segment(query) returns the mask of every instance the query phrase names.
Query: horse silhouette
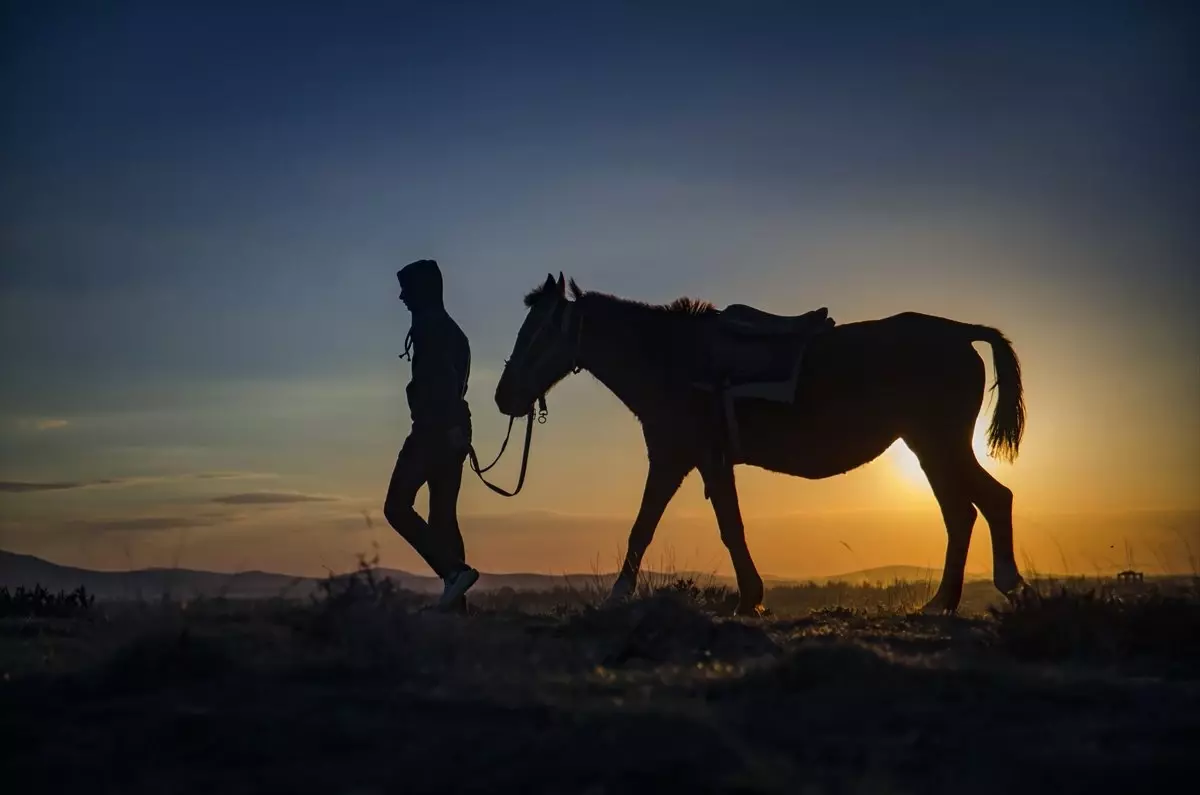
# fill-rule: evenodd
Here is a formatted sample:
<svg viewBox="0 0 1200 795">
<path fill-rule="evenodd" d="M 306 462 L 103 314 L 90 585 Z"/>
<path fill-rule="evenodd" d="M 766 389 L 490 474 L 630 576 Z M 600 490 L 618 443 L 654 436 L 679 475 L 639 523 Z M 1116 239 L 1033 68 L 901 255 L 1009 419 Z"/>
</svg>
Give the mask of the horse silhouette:
<svg viewBox="0 0 1200 795">
<path fill-rule="evenodd" d="M 530 414 L 533 403 L 571 372 L 589 371 L 641 421 L 649 462 L 643 498 L 629 537 L 626 557 L 608 599 L 621 600 L 633 592 L 643 556 L 668 504 L 689 472 L 698 468 L 737 575 L 740 614 L 762 614 L 764 587 L 745 540 L 733 466 L 743 464 L 807 479 L 821 479 L 845 473 L 878 458 L 896 439 L 902 439 L 917 457 L 940 506 L 948 536 L 943 574 L 938 590 L 924 609 L 928 612 L 955 612 L 961 599 L 967 553 L 978 506 L 987 521 L 992 537 L 994 584 L 1010 599 L 1024 586 L 1012 552 L 1012 492 L 979 465 L 971 440 L 985 391 L 986 367 L 972 344 L 980 340 L 992 346 L 998 396 L 987 436 L 991 456 L 1012 462 L 1017 456 L 1025 421 L 1020 364 L 1009 340 L 998 329 L 912 312 L 861 322 L 835 324 L 823 309 L 793 317 L 770 315 L 749 307 L 732 306 L 723 311 L 708 303 L 686 298 L 664 305 L 654 305 L 566 285 L 561 273 L 526 295 L 527 314 L 495 392 L 496 407 L 510 418 Z"/>
</svg>

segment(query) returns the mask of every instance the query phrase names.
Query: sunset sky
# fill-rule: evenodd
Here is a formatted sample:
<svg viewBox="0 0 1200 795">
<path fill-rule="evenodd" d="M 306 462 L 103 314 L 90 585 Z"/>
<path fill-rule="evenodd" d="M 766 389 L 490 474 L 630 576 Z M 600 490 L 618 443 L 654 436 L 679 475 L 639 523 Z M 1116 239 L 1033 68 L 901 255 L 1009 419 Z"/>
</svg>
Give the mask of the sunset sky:
<svg viewBox="0 0 1200 795">
<path fill-rule="evenodd" d="M 6 111 L 0 153 L 0 548 L 103 569 L 158 565 L 316 573 L 345 568 L 377 541 L 386 565 L 428 571 L 379 515 L 388 475 L 408 428 L 402 343 L 410 319 L 397 298 L 396 269 L 412 259 L 436 257 L 446 274 L 447 305 L 473 343 L 470 399 L 479 454 L 490 460 L 506 428 L 491 395 L 524 313 L 520 297 L 550 271 L 578 278 L 581 286 L 657 302 L 687 295 L 792 314 L 825 305 L 840 323 L 914 310 L 1002 328 L 1023 361 L 1029 423 L 1016 464 L 984 463 L 1015 492 L 1017 550 L 1044 570 L 1124 565 L 1127 540 L 1141 568 L 1187 570 L 1186 543 L 1200 556 L 1200 224 L 1196 26 L 1167 3 L 989 4 L 928 17 L 897 3 L 816 8 L 802 3 L 580 3 L 268 4 L 4 4 L 0 51 Z M 535 430 L 528 485 L 516 500 L 501 499 L 466 474 L 460 504 L 470 561 L 483 571 L 612 569 L 640 500 L 646 462 L 638 424 L 600 384 L 580 374 L 550 393 L 550 421 Z M 802 576 L 894 563 L 940 566 L 945 534 L 932 495 L 901 445 L 843 478 L 812 482 L 738 469 L 750 547 L 763 573 Z M 649 561 L 673 551 L 676 565 L 730 570 L 695 474 L 673 502 Z M 989 569 L 986 523 L 978 521 L 970 567 Z M 496 475 L 504 486 L 516 483 L 517 450 Z"/>
</svg>

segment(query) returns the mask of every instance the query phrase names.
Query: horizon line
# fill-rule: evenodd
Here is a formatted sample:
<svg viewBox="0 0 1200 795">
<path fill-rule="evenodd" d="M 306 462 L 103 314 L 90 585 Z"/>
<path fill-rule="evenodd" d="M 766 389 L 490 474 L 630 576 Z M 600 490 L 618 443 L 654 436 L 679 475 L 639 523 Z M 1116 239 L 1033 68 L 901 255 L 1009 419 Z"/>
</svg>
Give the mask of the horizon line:
<svg viewBox="0 0 1200 795">
<path fill-rule="evenodd" d="M 0 548 L 0 553 L 31 558 L 53 566 L 101 574 L 129 574 L 147 572 L 167 572 L 174 571 L 229 576 L 260 574 L 303 580 L 320 580 L 329 575 L 305 575 L 262 569 L 247 569 L 236 571 L 155 566 L 131 569 L 98 569 L 60 563 L 42 556 Z M 891 563 L 829 574 L 809 575 L 785 575 L 766 573 L 759 575 L 765 580 L 775 580 L 793 583 L 834 579 L 894 568 L 909 568 L 932 572 L 939 571 L 936 566 L 907 563 Z M 480 575 L 515 577 L 523 576 L 553 578 L 606 577 L 617 575 L 618 570 L 614 569 L 610 572 L 544 572 L 524 570 L 518 571 L 480 571 Z M 658 575 L 699 575 L 705 577 L 734 578 L 734 574 L 706 572 L 697 569 L 661 570 L 646 568 L 642 573 Z M 1091 574 L 1064 572 L 1028 572 L 1027 576 L 1038 579 L 1083 577 L 1094 576 L 1101 571 L 1093 569 Z M 375 571 L 384 570 L 424 579 L 438 579 L 433 572 L 426 574 L 381 565 L 370 568 Z M 1197 576 L 1197 572 L 1169 571 L 1149 575 L 1165 577 Z M 989 578 L 992 573 L 992 569 L 968 569 L 965 574 L 979 578 Z M 358 568 L 352 568 L 345 571 L 331 573 L 336 577 L 353 573 Z M 1123 566 L 1113 565 L 1113 571 L 1121 570 Z"/>
</svg>

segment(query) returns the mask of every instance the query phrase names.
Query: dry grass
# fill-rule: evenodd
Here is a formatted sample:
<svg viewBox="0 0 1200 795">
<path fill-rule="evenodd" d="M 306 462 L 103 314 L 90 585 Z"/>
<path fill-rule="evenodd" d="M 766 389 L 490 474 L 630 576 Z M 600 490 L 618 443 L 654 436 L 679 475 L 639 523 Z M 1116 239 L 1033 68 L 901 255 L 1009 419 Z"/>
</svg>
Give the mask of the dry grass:
<svg viewBox="0 0 1200 795">
<path fill-rule="evenodd" d="M 769 593 L 776 615 L 766 621 L 727 617 L 736 595 L 721 586 L 679 578 L 642 583 L 637 599 L 612 608 L 598 605 L 605 588 L 479 595 L 465 617 L 430 612 L 427 598 L 398 589 L 364 565 L 358 573 L 331 579 L 312 600 L 152 602 L 78 606 L 68 613 L 11 610 L 0 622 L 0 732 L 7 738 L 0 765 L 29 786 L 53 791 L 186 792 L 512 791 L 531 792 L 959 792 L 1060 791 L 1126 786 L 1133 792 L 1190 769 L 1193 752 L 1185 738 L 1200 728 L 1196 644 L 1200 600 L 1189 580 L 1122 595 L 1081 582 L 1047 584 L 1014 605 L 960 619 L 910 614 L 930 584 L 803 586 Z"/>
</svg>

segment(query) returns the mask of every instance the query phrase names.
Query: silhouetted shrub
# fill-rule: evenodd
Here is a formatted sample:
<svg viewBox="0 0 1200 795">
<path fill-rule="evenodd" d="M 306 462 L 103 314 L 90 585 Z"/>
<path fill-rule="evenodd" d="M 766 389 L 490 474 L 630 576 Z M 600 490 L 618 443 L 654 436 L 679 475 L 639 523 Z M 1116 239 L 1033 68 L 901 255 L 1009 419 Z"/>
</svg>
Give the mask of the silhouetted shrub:
<svg viewBox="0 0 1200 795">
<path fill-rule="evenodd" d="M 395 672 L 406 672 L 414 667 L 410 614 L 430 603 L 427 597 L 399 587 L 389 578 L 380 578 L 375 571 L 377 561 L 368 561 L 361 557 L 358 570 L 347 575 L 331 576 L 319 584 L 303 629 L 308 637 L 334 656 L 337 666 L 359 669 L 385 669 Z"/>
<path fill-rule="evenodd" d="M 678 578 L 667 584 L 653 588 L 651 596 L 664 596 L 678 599 L 699 609 L 724 614 L 732 614 L 738 603 L 739 595 L 737 591 L 722 585 L 699 586 L 693 578 Z"/>
<path fill-rule="evenodd" d="M 631 600 L 611 607 L 588 608 L 566 619 L 558 634 L 594 645 L 600 665 L 618 666 L 631 661 L 689 663 L 711 659 L 731 660 L 776 653 L 779 648 L 760 626 L 715 617 L 687 598 L 691 590 L 684 590 L 682 599 L 678 592 L 669 592 Z"/>
<path fill-rule="evenodd" d="M 1062 660 L 1072 658 L 1088 658 L 1116 662 L 1151 657 L 1196 665 L 1200 657 L 1200 599 L 1194 591 L 1184 590 L 1169 592 L 1156 588 L 1125 594 L 1093 590 L 1081 591 L 1058 587 L 1044 594 L 1032 589 L 1025 591 L 1009 605 L 990 609 L 999 643 L 1017 657 L 1040 660 Z"/>
<path fill-rule="evenodd" d="M 420 594 L 398 587 L 392 579 L 387 577 L 381 578 L 376 574 L 378 559 L 368 561 L 360 555 L 358 570 L 344 575 L 331 575 L 317 585 L 317 591 L 311 598 L 315 606 L 322 612 L 337 612 L 353 609 L 372 608 L 404 611 L 424 605 L 428 600 Z"/>
<path fill-rule="evenodd" d="M 71 617 L 90 611 L 96 598 L 82 586 L 71 592 L 60 591 L 54 594 L 39 584 L 32 589 L 27 589 L 20 585 L 12 592 L 5 586 L 0 586 L 0 617 Z"/>
<path fill-rule="evenodd" d="M 767 589 L 765 603 L 776 614 L 800 615 L 821 610 L 838 609 L 884 613 L 901 613 L 913 611 L 930 599 L 936 590 L 937 582 L 896 580 L 890 582 L 852 583 L 838 581 L 779 586 Z M 965 593 L 961 610 L 976 602 Z M 989 590 L 991 584 L 983 583 Z M 976 588 L 968 588 L 969 593 Z"/>
</svg>

